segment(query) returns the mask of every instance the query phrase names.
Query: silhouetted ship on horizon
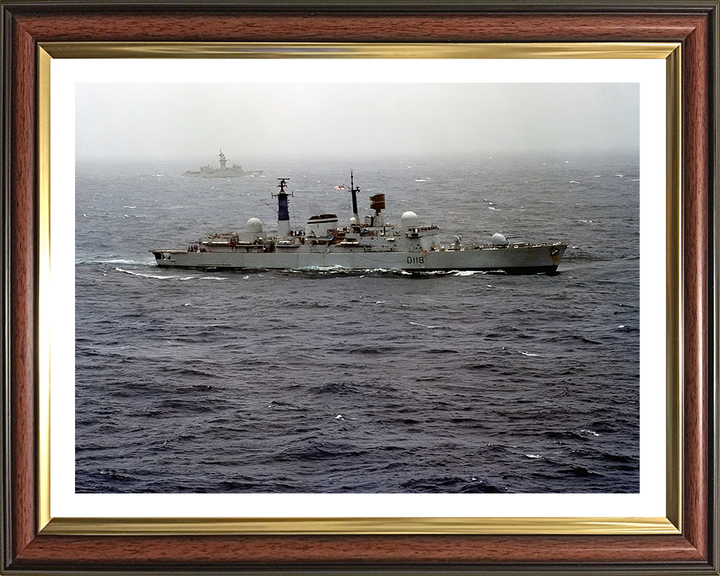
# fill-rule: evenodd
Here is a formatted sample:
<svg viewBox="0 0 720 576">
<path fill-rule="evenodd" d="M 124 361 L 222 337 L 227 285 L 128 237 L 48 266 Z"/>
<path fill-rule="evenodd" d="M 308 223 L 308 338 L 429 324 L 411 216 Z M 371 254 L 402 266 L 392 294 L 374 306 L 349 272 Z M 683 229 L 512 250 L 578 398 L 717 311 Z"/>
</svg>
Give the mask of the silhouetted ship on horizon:
<svg viewBox="0 0 720 576">
<path fill-rule="evenodd" d="M 225 155 L 220 148 L 219 157 L 220 168 L 214 168 L 209 165 L 203 166 L 197 171 L 187 171 L 182 175 L 189 176 L 212 178 L 229 178 L 249 176 L 260 176 L 263 171 L 243 170 L 240 165 L 234 164 L 228 167 Z"/>
</svg>

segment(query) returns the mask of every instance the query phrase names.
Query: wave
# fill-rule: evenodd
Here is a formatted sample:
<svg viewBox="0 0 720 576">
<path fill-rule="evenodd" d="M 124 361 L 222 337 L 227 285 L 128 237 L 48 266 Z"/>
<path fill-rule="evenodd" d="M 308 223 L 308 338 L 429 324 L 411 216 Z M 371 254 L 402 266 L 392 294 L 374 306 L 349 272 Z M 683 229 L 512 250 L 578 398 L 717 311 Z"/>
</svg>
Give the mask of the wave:
<svg viewBox="0 0 720 576">
<path fill-rule="evenodd" d="M 204 370 L 197 368 L 181 367 L 183 368 L 173 368 L 169 371 L 179 376 L 197 376 L 207 378 L 217 378 L 218 374 L 214 372 Z M 191 387 L 181 388 L 174 389 L 176 393 L 181 394 L 187 391 L 192 391 L 192 393 L 202 390 L 208 390 L 212 388 L 207 385 L 195 385 Z"/>
<path fill-rule="evenodd" d="M 566 469 L 562 469 L 557 472 L 560 474 L 566 474 L 577 477 L 603 477 L 604 475 L 600 473 L 591 470 L 583 466 L 579 465 L 574 465 Z"/>
<path fill-rule="evenodd" d="M 98 259 L 76 259 L 75 263 L 76 265 L 95 264 L 117 264 L 139 266 L 147 267 L 150 266 L 155 267 L 155 260 L 138 260 L 119 258 L 112 258 L 106 259 L 100 258 Z"/>
<path fill-rule="evenodd" d="M 267 408 L 275 410 L 300 411 L 306 411 L 309 409 L 290 402 L 279 400 L 271 400 L 267 406 Z"/>
<path fill-rule="evenodd" d="M 426 325 L 419 323 L 410 321 L 409 324 L 413 326 L 421 327 L 425 328 L 430 329 L 430 330 L 443 328 L 442 326 L 434 325 Z"/>
<path fill-rule="evenodd" d="M 368 276 L 398 276 L 421 277 L 441 276 L 455 274 L 459 271 L 417 270 L 410 271 L 392 268 L 378 268 L 356 269 L 339 266 L 322 267 L 320 266 L 313 266 L 296 269 L 286 269 L 278 272 L 285 274 L 300 275 L 310 276 L 314 274 L 321 276 L 329 275 L 363 277 Z M 275 270 L 269 270 L 271 273 Z"/>
<path fill-rule="evenodd" d="M 221 281 L 228 280 L 228 277 L 208 276 L 191 276 L 187 277 L 181 277 L 180 279 L 181 281 L 196 280 L 200 280 Z"/>
<path fill-rule="evenodd" d="M 350 457 L 356 457 L 368 454 L 366 450 L 360 450 L 343 444 L 333 445 L 326 443 L 313 443 L 315 442 L 301 446 L 288 448 L 277 455 L 277 461 L 297 461 L 301 462 L 312 461 L 319 461 Z"/>
<path fill-rule="evenodd" d="M 360 394 L 361 390 L 355 385 L 345 382 L 333 381 L 310 389 L 310 393 L 318 395 L 333 394 Z"/>
<path fill-rule="evenodd" d="M 172 275 L 168 276 L 156 274 L 150 274 L 124 269 L 117 266 L 113 268 L 117 271 L 134 276 L 162 280 L 168 280 L 177 279 L 180 281 L 202 280 L 221 281 L 228 280 L 228 277 L 208 276 L 188 276 Z"/>
<path fill-rule="evenodd" d="M 117 267 L 114 267 L 115 270 L 120 272 L 134 276 L 149 278 L 165 280 L 179 278 L 175 275 L 170 276 L 166 276 L 150 274 L 146 274 L 138 272 L 135 272 Z"/>
<path fill-rule="evenodd" d="M 165 399 L 159 403 L 159 411 L 165 416 L 183 414 L 193 414 L 212 413 L 217 412 L 215 408 L 208 405 L 208 398 L 201 402 L 197 402 L 195 398 L 188 400 L 180 398 Z M 215 403 L 221 404 L 218 400 Z"/>
<path fill-rule="evenodd" d="M 405 482 L 401 485 L 404 491 L 415 493 L 419 492 L 424 493 L 500 493 L 507 491 L 505 489 L 498 487 L 483 480 L 479 480 L 475 477 L 465 478 L 454 476 L 448 477 L 433 477 L 414 479 Z"/>
<path fill-rule="evenodd" d="M 477 364 L 466 364 L 463 368 L 470 370 L 494 370 L 498 367 L 494 364 L 484 363 Z"/>
<path fill-rule="evenodd" d="M 349 354 L 357 354 L 368 355 L 383 354 L 392 353 L 402 348 L 400 347 L 391 345 L 387 345 L 379 346 L 366 346 L 353 348 L 348 351 Z"/>
<path fill-rule="evenodd" d="M 581 440 L 585 442 L 589 441 L 591 437 L 597 437 L 601 434 L 591 431 L 582 429 L 577 431 L 573 430 L 549 431 L 542 432 L 542 435 L 553 440 Z"/>
<path fill-rule="evenodd" d="M 599 456 L 603 459 L 612 462 L 616 462 L 620 463 L 629 464 L 634 463 L 636 466 L 638 461 L 636 457 L 629 456 L 625 455 L 608 452 L 600 452 Z"/>
</svg>

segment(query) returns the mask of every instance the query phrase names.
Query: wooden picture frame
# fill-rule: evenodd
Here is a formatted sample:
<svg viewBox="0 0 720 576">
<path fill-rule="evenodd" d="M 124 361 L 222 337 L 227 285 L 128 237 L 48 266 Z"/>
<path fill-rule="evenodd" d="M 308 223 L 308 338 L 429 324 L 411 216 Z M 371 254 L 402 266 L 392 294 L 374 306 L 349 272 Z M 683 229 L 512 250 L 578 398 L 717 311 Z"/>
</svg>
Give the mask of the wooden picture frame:
<svg viewBox="0 0 720 576">
<path fill-rule="evenodd" d="M 11 0 L 2 3 L 2 230 L 3 340 L 2 571 L 6 573 L 216 572 L 221 573 L 543 573 L 719 573 L 718 509 L 717 302 L 717 145 L 718 1 L 513 3 L 501 2 L 400 3 L 186 2 L 106 2 Z M 186 530 L 118 523 L 94 532 L 46 526 L 41 445 L 47 441 L 44 421 L 39 417 L 41 352 L 39 345 L 39 279 L 47 266 L 41 251 L 41 189 L 47 186 L 41 109 L 50 104 L 42 98 L 42 45 L 52 44 L 69 53 L 86 43 L 228 43 L 538 43 L 678 43 L 681 78 L 678 149 L 669 151 L 682 159 L 681 172 L 672 174 L 682 192 L 677 220 L 682 249 L 677 255 L 679 271 L 678 384 L 681 394 L 675 407 L 682 425 L 676 447 L 679 477 L 670 483 L 669 518 L 675 529 L 653 533 L 631 530 L 597 534 L 523 530 L 522 526 L 500 525 L 486 533 L 464 533 L 461 528 L 422 532 L 397 530 L 392 534 L 314 530 L 291 534 L 235 533 L 219 524 L 199 533 L 190 522 Z"/>
</svg>

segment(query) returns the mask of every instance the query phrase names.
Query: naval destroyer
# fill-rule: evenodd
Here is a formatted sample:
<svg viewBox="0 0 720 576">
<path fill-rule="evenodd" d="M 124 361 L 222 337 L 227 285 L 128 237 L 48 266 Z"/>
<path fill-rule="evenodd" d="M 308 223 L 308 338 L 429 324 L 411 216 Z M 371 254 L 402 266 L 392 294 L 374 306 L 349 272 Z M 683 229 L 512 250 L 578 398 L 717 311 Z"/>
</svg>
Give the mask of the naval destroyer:
<svg viewBox="0 0 720 576">
<path fill-rule="evenodd" d="M 256 171 L 243 170 L 241 166 L 234 163 L 232 166 L 227 166 L 227 159 L 221 148 L 219 154 L 220 162 L 220 168 L 214 168 L 209 165 L 203 166 L 197 171 L 187 171 L 182 174 L 185 176 L 190 176 L 210 178 L 228 178 L 248 176 L 260 176 L 263 170 Z"/>
<path fill-rule="evenodd" d="M 503 234 L 495 233 L 487 244 L 464 244 L 458 235 L 454 243 L 440 244 L 437 237 L 440 232 L 438 226 L 422 224 L 416 213 L 409 211 L 402 214 L 399 224 L 387 223 L 382 212 L 385 207 L 385 194 L 376 194 L 370 197 L 370 214 L 361 219 L 358 213 L 357 194 L 361 188 L 355 187 L 352 172 L 350 189 L 353 213 L 347 226 L 341 226 L 336 214 L 311 215 L 303 229 L 292 229 L 290 224 L 289 203 L 288 178 L 279 178 L 277 197 L 278 207 L 277 234 L 267 234 L 260 219 L 253 217 L 247 221 L 244 231 L 213 234 L 202 238 L 188 247 L 180 249 L 158 248 L 150 250 L 160 267 L 247 269 L 318 269 L 333 268 L 354 270 L 383 269 L 415 272 L 430 271 L 500 271 L 512 274 L 555 273 L 567 247 L 565 243 L 540 243 L 510 242 Z"/>
</svg>

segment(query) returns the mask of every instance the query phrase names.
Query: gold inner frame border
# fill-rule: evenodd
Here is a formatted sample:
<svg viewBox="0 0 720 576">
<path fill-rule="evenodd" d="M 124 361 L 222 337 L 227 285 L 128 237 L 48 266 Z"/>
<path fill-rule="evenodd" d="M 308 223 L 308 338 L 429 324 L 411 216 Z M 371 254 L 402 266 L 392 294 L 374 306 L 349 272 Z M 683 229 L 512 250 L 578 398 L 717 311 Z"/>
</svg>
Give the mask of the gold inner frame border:
<svg viewBox="0 0 720 576">
<path fill-rule="evenodd" d="M 681 201 L 682 188 L 681 119 L 681 45 L 677 43 L 613 42 L 601 43 L 410 44 L 249 43 L 120 42 L 40 42 L 37 51 L 38 95 L 37 157 L 39 230 L 39 319 L 38 323 L 39 377 L 37 401 L 38 429 L 37 466 L 38 529 L 41 534 L 64 535 L 119 535 L 260 534 L 266 535 L 315 534 L 349 535 L 360 534 L 471 534 L 544 535 L 563 534 L 596 535 L 680 534 L 682 530 L 682 418 L 683 396 L 682 374 Z M 51 400 L 50 325 L 47 312 L 52 306 L 49 285 L 51 256 L 50 235 L 50 114 L 51 102 L 50 85 L 51 63 L 54 58 L 131 58 L 135 59 L 268 58 L 489 59 L 662 59 L 666 61 L 666 312 L 667 316 L 666 339 L 666 517 L 647 517 L 593 518 L 587 517 L 371 518 L 52 518 L 50 508 L 50 404 Z"/>
</svg>

